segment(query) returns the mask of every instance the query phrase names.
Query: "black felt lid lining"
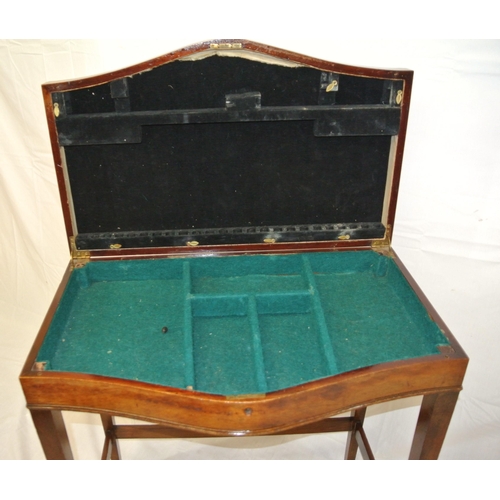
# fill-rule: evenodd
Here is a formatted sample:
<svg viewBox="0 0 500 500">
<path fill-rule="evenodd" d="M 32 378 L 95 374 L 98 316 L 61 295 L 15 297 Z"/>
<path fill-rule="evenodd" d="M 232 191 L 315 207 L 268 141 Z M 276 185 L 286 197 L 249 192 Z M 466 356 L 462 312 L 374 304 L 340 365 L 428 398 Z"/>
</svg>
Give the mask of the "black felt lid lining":
<svg viewBox="0 0 500 500">
<path fill-rule="evenodd" d="M 319 105 L 325 73 L 312 68 L 289 68 L 237 58 L 212 57 L 196 61 L 176 61 L 128 79 L 127 89 L 107 84 L 64 94 L 67 114 L 58 121 L 60 142 L 64 145 L 77 229 L 77 246 L 81 248 L 106 248 L 117 243 L 124 247 L 185 245 L 187 240 L 200 239 L 199 244 L 261 243 L 263 237 L 280 241 L 318 241 L 342 238 L 359 239 L 382 238 L 385 230 L 381 223 L 392 134 L 396 136 L 399 125 L 399 108 L 390 102 L 390 85 L 384 80 L 337 75 L 340 85 L 333 101 Z M 139 142 L 131 144 L 119 139 L 110 144 L 86 144 L 82 139 L 72 142 L 67 139 L 71 123 L 85 123 L 95 133 L 94 123 L 100 123 L 106 133 L 120 137 L 120 123 L 139 122 Z M 206 114 L 208 119 L 149 122 L 143 116 L 182 116 L 180 109 L 191 109 L 194 115 Z M 361 116 L 361 128 L 344 130 L 335 127 L 335 117 L 343 109 L 352 121 Z M 227 108 L 227 95 L 236 103 L 237 110 Z M 273 116 L 261 111 L 274 106 Z M 210 113 L 219 113 L 217 120 L 210 120 Z"/>
</svg>

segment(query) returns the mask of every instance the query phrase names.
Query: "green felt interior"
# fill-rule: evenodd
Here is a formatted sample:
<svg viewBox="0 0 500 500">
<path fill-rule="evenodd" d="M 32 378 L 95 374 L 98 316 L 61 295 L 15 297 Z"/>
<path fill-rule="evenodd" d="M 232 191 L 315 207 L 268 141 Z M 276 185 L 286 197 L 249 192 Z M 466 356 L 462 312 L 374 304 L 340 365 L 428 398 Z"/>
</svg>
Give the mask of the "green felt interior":
<svg viewBox="0 0 500 500">
<path fill-rule="evenodd" d="M 46 361 L 48 370 L 97 374 L 228 395 L 261 393 L 277 390 L 370 365 L 438 353 L 438 346 L 449 343 L 438 327 L 431 319 L 392 259 L 371 251 L 275 256 L 250 256 L 92 262 L 73 272 L 38 356 L 38 361 Z"/>
</svg>

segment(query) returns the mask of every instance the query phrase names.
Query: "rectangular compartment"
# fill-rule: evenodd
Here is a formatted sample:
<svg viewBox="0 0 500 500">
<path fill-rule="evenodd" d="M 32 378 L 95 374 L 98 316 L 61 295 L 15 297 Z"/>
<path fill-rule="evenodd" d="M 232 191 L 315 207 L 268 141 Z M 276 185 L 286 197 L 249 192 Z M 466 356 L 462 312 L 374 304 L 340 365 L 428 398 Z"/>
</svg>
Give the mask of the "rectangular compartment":
<svg viewBox="0 0 500 500">
<path fill-rule="evenodd" d="M 184 312 L 185 304 L 184 284 L 181 263 L 173 260 L 166 265 L 159 261 L 96 262 L 79 269 L 74 270 L 37 359 L 48 363 L 46 369 L 53 370 L 97 374 L 176 386 L 185 386 L 184 336 L 185 328 Z M 164 328 L 168 329 L 168 333 L 163 333 Z"/>
<path fill-rule="evenodd" d="M 307 289 L 307 285 L 303 277 L 300 257 L 296 255 L 288 256 L 270 256 L 230 257 L 222 259 L 207 259 L 193 260 L 191 265 L 192 273 L 192 293 L 268 293 L 301 290 Z"/>
</svg>

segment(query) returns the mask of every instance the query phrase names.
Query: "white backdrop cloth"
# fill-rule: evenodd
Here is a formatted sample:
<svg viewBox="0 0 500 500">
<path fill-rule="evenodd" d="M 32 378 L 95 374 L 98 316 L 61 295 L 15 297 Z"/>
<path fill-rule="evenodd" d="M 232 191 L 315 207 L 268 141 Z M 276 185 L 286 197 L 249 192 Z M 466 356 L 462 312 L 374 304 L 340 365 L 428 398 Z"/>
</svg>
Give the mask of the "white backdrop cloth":
<svg viewBox="0 0 500 500">
<path fill-rule="evenodd" d="M 331 61 L 364 66 L 414 69 L 415 77 L 393 246 L 470 357 L 470 364 L 456 410 L 440 457 L 444 459 L 500 459 L 500 172 L 500 41 L 385 41 L 323 40 L 321 44 L 303 39 L 268 39 L 255 40 Z M 199 41 L 179 38 L 160 41 L 112 40 L 0 41 L 0 459 L 38 459 L 44 457 L 17 378 L 69 258 L 40 87 L 43 82 L 88 76 L 124 67 Z M 235 458 L 296 458 L 313 459 L 342 458 L 345 434 L 264 438 L 130 441 L 122 444 L 124 458 Z M 419 397 L 381 405 L 369 409 L 366 430 L 377 458 L 404 458 L 408 452 L 418 410 Z M 97 416 L 67 412 L 66 419 L 76 458 L 100 458 L 103 434 Z"/>
</svg>

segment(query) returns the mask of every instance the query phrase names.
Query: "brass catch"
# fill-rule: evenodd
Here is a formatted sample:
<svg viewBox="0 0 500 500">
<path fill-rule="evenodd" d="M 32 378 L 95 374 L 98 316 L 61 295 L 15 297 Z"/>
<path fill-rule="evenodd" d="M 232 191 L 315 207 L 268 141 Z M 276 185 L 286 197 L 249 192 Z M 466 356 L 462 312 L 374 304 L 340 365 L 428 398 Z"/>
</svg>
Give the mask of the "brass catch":
<svg viewBox="0 0 500 500">
<path fill-rule="evenodd" d="M 326 88 L 326 92 L 331 92 L 335 90 L 337 90 L 338 85 L 338 81 L 337 80 L 333 80 Z"/>
<path fill-rule="evenodd" d="M 236 49 L 242 49 L 242 43 L 211 43 L 210 46 L 211 49 L 221 49 L 225 50 Z"/>
<path fill-rule="evenodd" d="M 399 105 L 400 105 L 403 99 L 403 92 L 402 90 L 398 90 L 396 96 L 396 104 Z"/>
</svg>

